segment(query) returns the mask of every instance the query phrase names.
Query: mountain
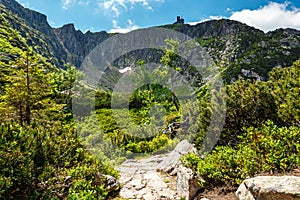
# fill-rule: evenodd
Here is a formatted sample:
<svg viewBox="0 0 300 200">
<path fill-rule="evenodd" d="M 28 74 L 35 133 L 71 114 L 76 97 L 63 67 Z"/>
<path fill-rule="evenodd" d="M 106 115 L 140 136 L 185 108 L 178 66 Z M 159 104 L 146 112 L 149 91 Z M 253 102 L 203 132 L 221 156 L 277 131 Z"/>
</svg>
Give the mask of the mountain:
<svg viewBox="0 0 300 200">
<path fill-rule="evenodd" d="M 54 29 L 53 30 L 57 38 L 60 42 L 66 51 L 68 55 L 68 61 L 75 65 L 75 66 L 79 67 L 84 59 L 95 47 L 106 39 L 110 37 L 110 36 L 111 35 L 104 31 L 95 33 L 93 33 L 89 31 L 84 34 L 79 30 L 75 30 L 74 24 L 67 24 L 60 28 Z"/>
<path fill-rule="evenodd" d="M 59 67 L 63 67 L 67 63 L 71 63 L 78 67 L 79 67 L 85 56 L 101 42 L 109 37 L 109 34 L 105 32 L 94 33 L 88 32 L 84 34 L 80 31 L 76 31 L 73 24 L 69 24 L 57 29 L 52 28 L 47 21 L 47 17 L 44 15 L 35 11 L 25 8 L 14 0 L 0 0 L 0 5 L 1 14 L 11 25 L 15 29 L 26 39 L 28 45 L 33 47 L 36 51 L 48 59 L 53 64 Z"/>
<path fill-rule="evenodd" d="M 217 66 L 222 69 L 224 78 L 228 82 L 234 81 L 240 77 L 244 77 L 253 79 L 264 80 L 268 78 L 267 74 L 273 67 L 286 67 L 291 65 L 300 56 L 300 31 L 292 29 L 280 29 L 267 33 L 239 22 L 225 19 L 206 21 L 193 26 L 186 24 L 178 23 L 162 26 L 162 27 L 178 31 L 196 39 L 207 51 L 214 60 Z M 90 32 L 84 33 L 75 29 L 73 24 L 67 24 L 60 28 L 53 28 L 48 24 L 46 16 L 37 12 L 25 8 L 14 0 L 0 0 L 1 8 L 1 13 L 18 32 L 25 38 L 28 45 L 33 47 L 38 52 L 48 59 L 52 63 L 59 67 L 63 67 L 67 62 L 79 67 L 86 56 L 99 44 L 108 38 L 112 35 L 104 31 L 94 33 Z M 141 52 L 137 53 L 131 52 L 130 55 L 125 55 L 122 63 L 118 61 L 116 62 L 123 67 L 138 60 Z M 156 61 L 160 59 L 161 53 L 148 51 L 143 51 L 143 55 L 148 52 L 149 56 L 142 55 L 142 58 L 149 59 Z"/>
</svg>

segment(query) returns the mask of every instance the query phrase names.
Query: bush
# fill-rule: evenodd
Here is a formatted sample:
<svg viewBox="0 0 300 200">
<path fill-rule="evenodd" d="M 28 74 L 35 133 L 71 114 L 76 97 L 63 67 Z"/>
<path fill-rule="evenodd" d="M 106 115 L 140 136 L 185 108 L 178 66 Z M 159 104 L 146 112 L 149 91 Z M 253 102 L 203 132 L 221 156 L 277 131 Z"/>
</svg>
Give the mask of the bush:
<svg viewBox="0 0 300 200">
<path fill-rule="evenodd" d="M 99 184 L 95 185 L 90 185 L 95 179 L 94 175 L 98 172 L 112 175 L 117 177 L 118 173 L 110 166 L 104 162 L 100 163 L 96 158 L 92 156 L 85 150 L 80 140 L 76 135 L 73 129 L 69 127 L 65 129 L 58 126 L 44 124 L 34 127 L 21 127 L 17 125 L 0 125 L 0 170 L 0 197 L 16 199 L 29 199 L 34 198 L 57 199 L 61 196 L 67 197 L 71 194 L 73 195 L 82 193 L 82 187 L 85 187 L 85 190 L 89 190 L 88 194 L 93 194 L 95 198 L 104 198 L 107 194 L 103 189 L 103 185 Z M 71 176 L 71 185 L 64 187 L 67 176 Z"/>
<path fill-rule="evenodd" d="M 267 121 L 261 128 L 255 128 L 251 127 L 245 130 L 245 133 L 240 137 L 241 143 L 235 147 L 221 146 L 216 147 L 212 152 L 205 154 L 203 159 L 194 154 L 189 154 L 182 158 L 182 162 L 187 166 L 198 172 L 201 177 L 207 182 L 202 185 L 210 183 L 221 184 L 227 184 L 236 185 L 241 183 L 243 179 L 261 172 L 276 172 L 284 172 L 292 170 L 300 166 L 300 144 L 299 140 L 300 136 L 300 127 L 278 127 L 272 121 Z"/>
<path fill-rule="evenodd" d="M 241 137 L 243 141 L 242 145 L 246 145 L 255 151 L 259 160 L 261 166 L 261 170 L 268 171 L 278 171 L 280 172 L 289 171 L 295 168 L 300 165 L 300 158 L 299 160 L 300 152 L 300 127 L 279 127 L 272 122 L 268 120 L 263 126 L 259 128 L 255 128 L 251 127 L 247 129 L 245 134 Z"/>
</svg>

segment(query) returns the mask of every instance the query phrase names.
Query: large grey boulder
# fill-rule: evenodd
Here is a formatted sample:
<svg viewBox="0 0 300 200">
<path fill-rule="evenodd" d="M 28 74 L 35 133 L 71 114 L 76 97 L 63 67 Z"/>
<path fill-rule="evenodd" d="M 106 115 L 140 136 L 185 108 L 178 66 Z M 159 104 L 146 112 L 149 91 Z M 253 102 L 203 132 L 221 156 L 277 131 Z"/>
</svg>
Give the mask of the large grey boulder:
<svg viewBox="0 0 300 200">
<path fill-rule="evenodd" d="M 172 176 L 176 176 L 177 174 L 176 181 L 176 188 L 178 197 L 188 200 L 194 199 L 195 195 L 196 195 L 200 188 L 198 182 L 200 178 L 190 169 L 183 166 L 180 161 L 180 158 L 185 155 L 189 153 L 197 153 L 197 151 L 195 147 L 190 143 L 186 140 L 182 140 L 176 147 L 158 166 L 158 170 L 166 173 Z"/>
<path fill-rule="evenodd" d="M 260 176 L 244 180 L 236 192 L 236 196 L 241 200 L 300 200 L 300 177 L 294 176 Z"/>
<path fill-rule="evenodd" d="M 185 155 L 189 153 L 196 153 L 197 151 L 195 147 L 190 143 L 186 140 L 184 140 L 180 142 L 172 152 L 170 152 L 168 156 L 159 164 L 157 168 L 159 172 L 160 171 L 165 172 L 171 175 L 176 175 L 178 167 L 181 165 L 180 158 Z"/>
</svg>

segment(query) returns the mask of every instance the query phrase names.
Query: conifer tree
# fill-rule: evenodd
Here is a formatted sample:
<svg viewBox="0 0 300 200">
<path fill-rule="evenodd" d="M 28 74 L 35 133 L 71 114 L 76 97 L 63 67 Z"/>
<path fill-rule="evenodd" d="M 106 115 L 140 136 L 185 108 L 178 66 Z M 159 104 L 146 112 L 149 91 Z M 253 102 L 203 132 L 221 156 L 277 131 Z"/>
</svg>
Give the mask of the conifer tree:
<svg viewBox="0 0 300 200">
<path fill-rule="evenodd" d="M 55 87 L 52 68 L 42 57 L 33 53 L 30 49 L 21 54 L 19 58 L 10 63 L 11 73 L 5 76 L 7 82 L 4 86 L 4 93 L 1 97 L 1 101 L 0 106 L 2 118 L 3 120 L 17 121 L 22 126 L 31 124 L 31 122 L 41 120 L 46 113 L 51 110 L 55 110 L 57 107 L 51 99 L 51 95 L 53 95 Z"/>
</svg>

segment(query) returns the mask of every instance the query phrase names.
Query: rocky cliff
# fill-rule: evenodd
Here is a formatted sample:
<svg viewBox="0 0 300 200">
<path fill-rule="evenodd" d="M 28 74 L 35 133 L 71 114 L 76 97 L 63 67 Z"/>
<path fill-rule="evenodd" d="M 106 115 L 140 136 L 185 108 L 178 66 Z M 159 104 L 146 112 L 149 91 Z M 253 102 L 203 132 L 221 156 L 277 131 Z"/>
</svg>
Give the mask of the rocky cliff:
<svg viewBox="0 0 300 200">
<path fill-rule="evenodd" d="M 47 58 L 48 58 L 51 63 L 56 65 L 59 67 L 63 67 L 67 63 L 71 63 L 78 67 L 79 67 L 85 56 L 96 46 L 104 40 L 108 38 L 109 34 L 105 32 L 94 33 L 88 32 L 84 34 L 80 31 L 75 29 L 73 24 L 69 24 L 57 29 L 51 27 L 47 21 L 47 17 L 44 15 L 35 11 L 25 8 L 14 0 L 0 0 L 1 8 L 1 14 L 5 14 L 5 18 L 11 23 L 12 27 L 19 31 L 24 38 L 26 38 L 28 45 L 33 47 L 38 52 Z"/>
<path fill-rule="evenodd" d="M 60 28 L 54 29 L 53 30 L 57 38 L 68 54 L 68 61 L 78 67 L 79 67 L 84 59 L 90 52 L 93 49 L 100 43 L 107 39 L 110 35 L 106 32 L 105 31 L 96 33 L 88 32 L 84 34 L 79 30 L 75 30 L 74 24 L 67 24 Z"/>
<path fill-rule="evenodd" d="M 291 29 L 280 29 L 267 33 L 236 21 L 222 19 L 203 22 L 193 26 L 186 24 L 173 24 L 162 26 L 162 27 L 178 31 L 196 39 L 202 46 L 206 48 L 218 67 L 224 72 L 223 75 L 227 82 L 233 81 L 240 77 L 264 80 L 268 78 L 267 73 L 274 67 L 283 67 L 290 66 L 300 55 L 300 31 Z M 49 59 L 49 61 L 61 68 L 67 62 L 79 67 L 87 54 L 99 44 L 111 36 L 111 34 L 104 32 L 93 33 L 91 32 L 83 33 L 79 30 L 76 31 L 73 24 L 67 24 L 60 28 L 53 28 L 48 24 L 46 16 L 37 12 L 25 8 L 13 0 L 0 0 L 5 7 L 1 6 L 1 13 L 6 13 L 5 16 L 15 29 L 16 29 L 27 39 L 27 43 L 35 48 L 40 53 Z M 151 59 L 155 61 L 159 60 L 162 52 L 143 50 L 138 52 L 131 52 L 116 62 L 120 67 L 135 62 L 139 59 Z"/>
</svg>

